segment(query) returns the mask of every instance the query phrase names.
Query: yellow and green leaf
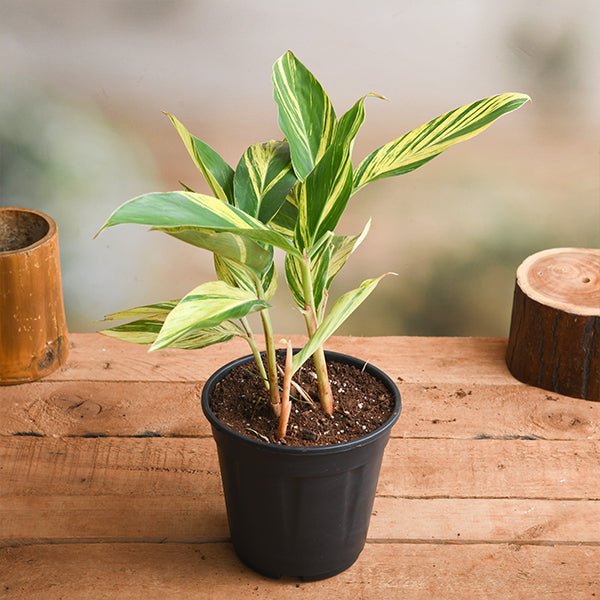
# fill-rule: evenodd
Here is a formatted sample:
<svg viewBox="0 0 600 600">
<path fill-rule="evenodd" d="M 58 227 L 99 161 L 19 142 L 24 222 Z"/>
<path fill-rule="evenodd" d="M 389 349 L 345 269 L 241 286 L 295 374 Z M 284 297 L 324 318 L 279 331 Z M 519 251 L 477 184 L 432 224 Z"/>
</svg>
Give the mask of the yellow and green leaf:
<svg viewBox="0 0 600 600">
<path fill-rule="evenodd" d="M 482 132 L 501 116 L 517 109 L 529 100 L 528 96 L 518 93 L 505 93 L 479 100 L 451 111 L 428 122 L 379 148 L 367 156 L 358 167 L 354 176 L 354 192 L 374 180 L 407 173 L 431 160 L 450 147 L 475 136 Z"/>
<path fill-rule="evenodd" d="M 324 154 L 333 139 L 336 126 L 336 115 L 331 101 L 318 81 L 312 74 L 295 56 L 292 52 L 288 51 L 275 62 L 273 69 L 274 98 L 279 108 L 279 125 L 289 144 L 292 162 L 297 178 L 302 181 L 307 177 Z"/>
<path fill-rule="evenodd" d="M 295 243 L 297 248 L 310 250 L 313 244 L 328 231 L 333 231 L 343 212 L 352 191 L 352 167 L 347 146 L 340 144 L 335 144 L 330 147 L 314 169 L 300 185 L 298 189 L 298 217 L 295 234 Z"/>
<path fill-rule="evenodd" d="M 152 351 L 171 346 L 180 340 L 203 330 L 214 328 L 229 320 L 243 317 L 248 314 L 268 307 L 268 303 L 257 298 L 255 294 L 239 287 L 233 287 L 222 281 L 215 281 L 202 284 L 183 297 L 177 306 L 168 314 L 157 338 L 149 349 Z"/>
<path fill-rule="evenodd" d="M 121 325 L 99 332 L 105 335 L 127 342 L 145 345 L 151 345 L 156 339 L 163 325 L 163 321 L 152 319 L 144 319 Z M 189 335 L 183 337 L 173 343 L 170 347 L 182 349 L 198 349 L 230 340 L 234 337 L 244 335 L 231 323 L 225 322 L 218 326 L 196 331 Z"/>
<path fill-rule="evenodd" d="M 378 284 L 381 279 L 388 274 L 385 274 L 377 278 L 365 280 L 359 287 L 346 293 L 339 298 L 308 341 L 301 351 L 294 356 L 293 361 L 292 371 L 296 372 L 314 353 L 362 303 L 372 292 Z"/>
<path fill-rule="evenodd" d="M 350 152 L 356 136 L 362 125 L 365 117 L 364 103 L 367 97 L 374 97 L 385 100 L 385 97 L 375 93 L 369 93 L 358 100 L 339 120 L 336 128 L 335 137 L 336 143 L 349 147 Z"/>
<path fill-rule="evenodd" d="M 173 115 L 166 113 L 179 135 L 192 159 L 205 178 L 213 192 L 219 199 L 233 204 L 233 189 L 234 171 L 215 150 L 199 139 L 192 135 L 180 121 Z"/>
<path fill-rule="evenodd" d="M 141 317 L 150 318 L 158 318 L 163 317 L 163 321 L 166 316 L 177 304 L 181 300 L 177 299 L 153 304 L 140 306 L 106 315 L 103 320 L 124 320 L 133 319 Z"/>
<path fill-rule="evenodd" d="M 259 274 L 268 269 L 273 260 L 273 247 L 266 247 L 248 238 L 228 232 L 213 232 L 196 228 L 153 228 L 164 232 L 180 240 L 201 248 L 208 250 L 219 256 L 239 263 Z"/>
<path fill-rule="evenodd" d="M 286 237 L 237 208 L 210 196 L 182 191 L 175 192 L 159 192 L 146 194 L 132 199 L 116 209 L 100 230 L 119 224 L 140 224 L 160 229 L 173 228 L 186 229 L 195 228 L 211 231 L 228 231 L 265 244 L 276 246 L 288 252 L 299 254 Z"/>
<path fill-rule="evenodd" d="M 279 210 L 291 189 L 297 181 L 291 164 L 289 146 L 286 141 L 270 141 L 252 145 L 244 153 L 237 166 L 234 178 L 234 191 L 235 205 L 242 210 L 264 223 L 268 223 Z"/>
</svg>

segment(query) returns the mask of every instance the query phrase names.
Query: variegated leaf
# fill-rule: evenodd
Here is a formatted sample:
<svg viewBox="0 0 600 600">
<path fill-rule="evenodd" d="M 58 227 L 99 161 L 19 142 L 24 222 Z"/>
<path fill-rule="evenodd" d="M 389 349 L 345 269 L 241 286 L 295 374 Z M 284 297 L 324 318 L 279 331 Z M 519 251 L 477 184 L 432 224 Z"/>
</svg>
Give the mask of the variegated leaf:
<svg viewBox="0 0 600 600">
<path fill-rule="evenodd" d="M 328 275 L 333 249 L 333 245 L 331 241 L 327 241 L 311 256 L 311 284 L 313 291 L 313 304 L 318 310 L 322 304 L 325 291 L 329 286 L 330 279 Z M 302 273 L 301 260 L 293 256 L 287 255 L 285 262 L 285 274 L 288 287 L 297 306 L 303 311 L 309 303 L 309 299 L 305 299 Z"/>
<path fill-rule="evenodd" d="M 298 199 L 299 207 L 298 220 L 295 233 L 295 243 L 298 248 L 310 250 L 313 243 L 328 231 L 333 231 L 346 205 L 352 190 L 352 167 L 347 146 L 335 144 L 330 147 L 314 169 L 299 187 Z"/>
<path fill-rule="evenodd" d="M 119 224 L 142 224 L 157 228 L 196 228 L 212 231 L 229 231 L 260 242 L 282 248 L 283 250 L 300 255 L 287 238 L 244 212 L 213 197 L 182 191 L 175 192 L 159 192 L 146 194 L 130 200 L 115 210 L 100 230 Z"/>
<path fill-rule="evenodd" d="M 291 189 L 297 180 L 292 167 L 288 143 L 283 141 L 270 141 L 265 143 L 254 144 L 247 149 L 238 164 L 234 178 L 234 194 L 236 206 L 264 223 L 268 223 L 281 207 Z"/>
<path fill-rule="evenodd" d="M 240 318 L 248 314 L 269 307 L 266 302 L 258 299 L 255 294 L 238 287 L 233 287 L 222 281 L 215 281 L 202 284 L 185 296 L 173 310 L 169 313 L 157 338 L 150 349 L 152 351 L 171 346 L 179 340 L 203 330 L 213 328 L 228 320 Z"/>
<path fill-rule="evenodd" d="M 292 163 L 297 177 L 303 181 L 322 157 L 333 139 L 336 125 L 336 116 L 332 103 L 320 84 L 305 66 L 289 51 L 278 59 L 273 68 L 274 97 L 279 109 L 279 124 L 290 146 Z"/>
<path fill-rule="evenodd" d="M 159 320 L 150 319 L 146 320 L 140 320 L 101 331 L 100 333 L 126 342 L 149 345 L 155 341 L 163 325 L 163 321 Z M 218 326 L 197 331 L 174 342 L 170 347 L 182 349 L 198 349 L 229 340 L 234 337 L 244 335 L 233 323 L 226 322 Z"/>
<path fill-rule="evenodd" d="M 253 240 L 228 232 L 212 232 L 195 228 L 153 228 L 164 232 L 180 240 L 201 248 L 206 249 L 218 255 L 241 264 L 259 274 L 268 269 L 273 260 L 273 250 L 270 246 L 266 248 Z"/>
<path fill-rule="evenodd" d="M 288 238 L 293 237 L 298 218 L 298 194 L 302 183 L 298 181 L 288 194 L 284 202 L 278 211 L 273 217 L 269 223 L 272 228 Z"/>
<path fill-rule="evenodd" d="M 215 269 L 217 275 L 219 279 L 234 287 L 240 287 L 256 294 L 255 282 L 246 270 L 240 268 L 238 264 L 234 262 L 215 255 L 214 259 Z M 268 301 L 274 294 L 277 287 L 277 275 L 274 262 L 272 260 L 269 268 L 261 275 L 261 284 L 263 288 L 264 296 Z"/>
<path fill-rule="evenodd" d="M 386 177 L 403 174 L 412 171 L 435 157 L 451 146 L 475 136 L 482 132 L 501 116 L 517 109 L 530 99 L 527 95 L 516 93 L 505 93 L 480 100 L 449 112 L 426 123 L 376 150 L 367 156 L 359 166 L 354 175 L 354 187 L 355 191 L 372 181 Z"/>
<path fill-rule="evenodd" d="M 293 361 L 293 372 L 296 372 L 314 353 L 360 305 L 372 292 L 386 274 L 377 278 L 364 281 L 359 287 L 346 293 L 338 299 L 322 322 L 316 330 L 314 334 L 300 352 L 295 355 Z"/>
<path fill-rule="evenodd" d="M 124 320 L 133 319 L 141 317 L 154 318 L 158 317 L 162 315 L 166 316 L 176 305 L 179 301 L 179 299 L 141 306 L 110 314 L 105 316 L 103 320 Z"/>
<path fill-rule="evenodd" d="M 334 236 L 331 241 L 332 247 L 332 254 L 328 270 L 328 279 L 326 287 L 329 288 L 333 279 L 342 268 L 350 256 L 358 247 L 366 237 L 370 228 L 371 220 L 369 220 L 360 235 L 354 236 Z"/>
<path fill-rule="evenodd" d="M 222 158 L 218 153 L 205 143 L 189 133 L 183 124 L 173 115 L 166 113 L 180 136 L 189 154 L 200 171 L 201 171 L 213 192 L 218 198 L 226 202 L 233 203 L 233 189 L 234 171 Z"/>
<path fill-rule="evenodd" d="M 358 100 L 339 120 L 336 128 L 335 137 L 336 143 L 347 146 L 351 149 L 357 134 L 364 121 L 365 116 L 364 105 L 366 98 L 370 97 L 374 97 L 385 100 L 385 97 L 375 93 L 369 93 Z"/>
</svg>

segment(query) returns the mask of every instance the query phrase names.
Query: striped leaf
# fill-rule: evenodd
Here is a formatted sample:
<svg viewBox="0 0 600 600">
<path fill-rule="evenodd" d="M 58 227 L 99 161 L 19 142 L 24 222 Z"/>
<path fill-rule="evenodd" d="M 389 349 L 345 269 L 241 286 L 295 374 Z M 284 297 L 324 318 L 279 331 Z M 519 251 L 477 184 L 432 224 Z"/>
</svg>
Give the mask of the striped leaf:
<svg viewBox="0 0 600 600">
<path fill-rule="evenodd" d="M 215 270 L 219 279 L 234 287 L 240 287 L 256 294 L 255 281 L 246 270 L 242 268 L 236 263 L 219 256 L 215 254 L 214 258 Z M 260 278 L 266 300 L 269 300 L 274 294 L 277 287 L 277 275 L 274 262 L 272 260 L 269 267 Z"/>
<path fill-rule="evenodd" d="M 211 231 L 229 231 L 265 244 L 276 246 L 288 252 L 299 254 L 286 237 L 240 210 L 213 197 L 182 191 L 175 192 L 159 192 L 142 195 L 127 202 L 115 210 L 100 230 L 119 224 L 141 224 L 160 229 L 171 228 L 189 229 L 194 228 Z"/>
<path fill-rule="evenodd" d="M 295 373 L 314 353 L 360 305 L 373 291 L 381 279 L 388 274 L 385 274 L 377 278 L 366 280 L 357 288 L 346 293 L 338 299 L 322 322 L 302 350 L 294 356 L 292 369 Z"/>
<path fill-rule="evenodd" d="M 269 224 L 272 228 L 287 237 L 293 237 L 298 218 L 298 194 L 302 183 L 298 182 L 290 191 L 281 207 L 271 220 Z"/>
<path fill-rule="evenodd" d="M 335 144 L 330 147 L 314 169 L 299 187 L 298 198 L 299 207 L 298 220 L 295 233 L 295 243 L 298 248 L 310 250 L 314 242 L 328 231 L 333 231 L 343 212 L 352 191 L 352 167 L 347 147 Z"/>
<path fill-rule="evenodd" d="M 359 166 L 354 175 L 354 187 L 355 191 L 372 181 L 386 177 L 408 173 L 429 161 L 451 146 L 476 136 L 492 124 L 499 117 L 517 109 L 530 99 L 527 95 L 515 93 L 505 93 L 480 100 L 449 112 L 424 124 L 376 150 L 367 156 Z"/>
<path fill-rule="evenodd" d="M 225 321 L 240 318 L 248 314 L 268 307 L 267 303 L 256 298 L 255 294 L 238 287 L 233 287 L 222 281 L 215 281 L 202 284 L 186 295 L 168 315 L 160 332 L 150 349 L 152 351 L 174 345 L 177 341 L 206 329 L 210 329 L 220 325 Z"/>
<path fill-rule="evenodd" d="M 145 319 L 114 327 L 100 332 L 105 335 L 127 342 L 145 345 L 150 345 L 156 340 L 163 325 L 163 321 L 152 319 Z M 197 331 L 174 342 L 171 347 L 183 349 L 198 349 L 229 340 L 236 336 L 243 335 L 232 323 L 225 322 L 219 326 Z"/>
<path fill-rule="evenodd" d="M 124 320 L 133 319 L 141 317 L 150 318 L 159 318 L 162 316 L 166 317 L 166 316 L 177 304 L 180 300 L 171 300 L 154 304 L 146 305 L 132 308 L 127 310 L 114 313 L 105 316 L 103 320 Z"/>
<path fill-rule="evenodd" d="M 153 228 L 164 232 L 180 240 L 201 248 L 206 249 L 222 257 L 236 262 L 258 273 L 262 273 L 273 263 L 273 251 L 271 247 L 266 248 L 253 240 L 228 232 L 213 232 L 192 228 Z"/>
<path fill-rule="evenodd" d="M 369 93 L 358 100 L 339 120 L 336 128 L 335 137 L 336 142 L 348 147 L 351 149 L 357 134 L 364 121 L 365 116 L 364 103 L 366 98 L 370 97 L 374 97 L 385 100 L 385 97 L 375 93 Z"/>
<path fill-rule="evenodd" d="M 323 301 L 324 295 L 330 281 L 329 274 L 330 263 L 334 247 L 332 242 L 328 241 L 319 247 L 311 257 L 311 279 L 313 291 L 313 302 L 315 307 L 319 309 Z M 297 306 L 303 311 L 310 303 L 309 300 L 305 298 L 303 284 L 301 260 L 287 254 L 285 262 L 285 274 L 288 287 Z"/>
<path fill-rule="evenodd" d="M 265 223 L 269 222 L 274 215 L 278 212 L 291 189 L 297 181 L 291 163 L 288 142 L 278 141 L 270 141 L 265 143 L 254 144 L 247 149 L 238 164 L 234 178 L 234 194 L 236 206 L 245 212 Z"/>
<path fill-rule="evenodd" d="M 289 51 L 278 59 L 273 68 L 274 97 L 279 109 L 279 125 L 290 146 L 291 158 L 296 175 L 301 182 L 305 179 L 322 157 L 333 139 L 336 125 L 336 117 L 332 103 L 320 84 L 305 66 Z"/>
<path fill-rule="evenodd" d="M 177 118 L 169 113 L 165 113 L 169 118 L 180 136 L 189 154 L 200 171 L 201 171 L 213 192 L 218 198 L 226 202 L 233 203 L 233 190 L 234 172 L 232 168 L 222 159 L 220 155 L 209 146 L 191 134 Z"/>
<path fill-rule="evenodd" d="M 328 270 L 328 280 L 326 286 L 328 290 L 333 279 L 342 268 L 350 256 L 358 247 L 366 237 L 370 228 L 371 221 L 369 220 L 360 235 L 352 236 L 333 236 L 331 241 L 332 249 L 332 253 Z"/>
</svg>

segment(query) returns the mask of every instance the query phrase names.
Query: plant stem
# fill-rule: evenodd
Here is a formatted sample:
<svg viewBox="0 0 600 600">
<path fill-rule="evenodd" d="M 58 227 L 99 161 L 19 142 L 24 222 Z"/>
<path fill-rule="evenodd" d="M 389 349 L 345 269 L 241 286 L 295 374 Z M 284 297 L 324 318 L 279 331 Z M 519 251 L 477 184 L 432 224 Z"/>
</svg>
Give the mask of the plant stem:
<svg viewBox="0 0 600 600">
<path fill-rule="evenodd" d="M 260 375 L 267 390 L 270 388 L 269 382 L 262 358 L 259 351 L 252 329 L 246 317 L 242 317 L 240 321 L 245 333 L 245 337 L 250 347 L 256 363 Z"/>
<path fill-rule="evenodd" d="M 267 370 L 271 405 L 275 416 L 279 417 L 281 410 L 281 404 L 278 385 L 277 366 L 276 359 L 275 346 L 273 336 L 272 326 L 268 309 L 263 309 L 260 313 L 265 337 Z"/>
<path fill-rule="evenodd" d="M 313 336 L 318 326 L 317 311 L 314 302 L 314 295 L 312 281 L 310 259 L 305 252 L 302 262 L 302 278 L 305 303 L 305 319 L 309 336 Z M 314 352 L 313 359 L 317 376 L 320 403 L 324 412 L 329 415 L 333 415 L 333 397 L 329 380 L 323 346 L 321 346 Z"/>
<path fill-rule="evenodd" d="M 265 338 L 266 356 L 266 367 L 271 406 L 275 416 L 279 417 L 281 412 L 281 404 L 279 390 L 275 346 L 272 327 L 269 310 L 265 307 L 260 313 Z M 261 300 L 266 300 L 262 283 L 258 277 L 253 276 L 257 297 Z"/>
<path fill-rule="evenodd" d="M 291 410 L 290 392 L 292 376 L 292 354 L 293 354 L 291 341 L 287 339 L 286 346 L 286 355 L 285 366 L 282 389 L 281 408 L 281 414 L 279 419 L 278 436 L 280 440 L 284 439 L 286 434 Z"/>
</svg>

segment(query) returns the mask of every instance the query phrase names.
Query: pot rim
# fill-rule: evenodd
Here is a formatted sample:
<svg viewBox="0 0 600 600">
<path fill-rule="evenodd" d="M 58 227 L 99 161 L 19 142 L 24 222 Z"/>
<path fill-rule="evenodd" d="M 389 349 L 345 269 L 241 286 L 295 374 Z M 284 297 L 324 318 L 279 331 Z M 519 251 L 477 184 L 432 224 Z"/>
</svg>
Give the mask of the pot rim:
<svg viewBox="0 0 600 600">
<path fill-rule="evenodd" d="M 13 206 L 9 206 L 5 207 L 0 207 L 0 213 L 7 212 L 18 212 L 26 214 L 32 214 L 43 219 L 48 224 L 48 230 L 44 236 L 38 240 L 27 246 L 13 250 L 0 251 L 0 257 L 13 255 L 22 253 L 29 252 L 45 244 L 54 237 L 57 231 L 57 226 L 55 221 L 50 216 L 43 212 L 38 210 Z"/>
<path fill-rule="evenodd" d="M 263 441 L 240 433 L 226 426 L 214 413 L 209 404 L 211 389 L 234 368 L 240 364 L 255 359 L 252 354 L 239 357 L 222 366 L 210 376 L 204 385 L 201 395 L 201 403 L 203 412 L 213 428 L 229 436 L 236 438 L 239 442 L 263 451 L 293 455 L 311 455 L 334 454 L 350 451 L 369 444 L 387 433 L 397 421 L 402 410 L 401 396 L 398 388 L 389 375 L 371 363 L 347 354 L 334 351 L 325 350 L 326 357 L 335 362 L 346 362 L 365 370 L 382 381 L 394 398 L 394 409 L 388 420 L 378 428 L 356 439 L 338 444 L 332 444 L 317 446 L 287 446 Z"/>
</svg>

